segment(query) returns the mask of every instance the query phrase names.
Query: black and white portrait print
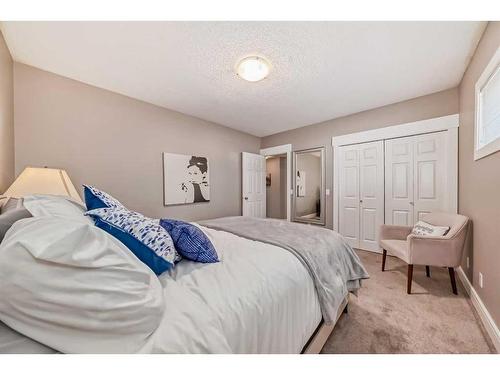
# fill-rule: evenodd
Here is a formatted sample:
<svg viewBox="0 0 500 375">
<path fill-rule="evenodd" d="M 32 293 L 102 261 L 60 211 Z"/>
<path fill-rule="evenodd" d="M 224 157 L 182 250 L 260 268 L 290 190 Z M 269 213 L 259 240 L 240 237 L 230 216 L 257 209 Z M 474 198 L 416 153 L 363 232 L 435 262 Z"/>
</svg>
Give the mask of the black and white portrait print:
<svg viewBox="0 0 500 375">
<path fill-rule="evenodd" d="M 164 177 L 164 204 L 167 205 L 197 203 L 210 201 L 209 165 L 207 157 L 166 153 L 163 153 Z"/>
</svg>

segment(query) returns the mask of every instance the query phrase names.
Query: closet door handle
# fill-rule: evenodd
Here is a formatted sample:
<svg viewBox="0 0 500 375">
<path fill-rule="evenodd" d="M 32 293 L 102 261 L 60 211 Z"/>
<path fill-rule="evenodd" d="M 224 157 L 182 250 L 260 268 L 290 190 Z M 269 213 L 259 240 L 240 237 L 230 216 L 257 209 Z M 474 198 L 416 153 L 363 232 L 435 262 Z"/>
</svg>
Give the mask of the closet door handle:
<svg viewBox="0 0 500 375">
<path fill-rule="evenodd" d="M 409 202 L 411 206 L 414 206 L 414 202 Z"/>
</svg>

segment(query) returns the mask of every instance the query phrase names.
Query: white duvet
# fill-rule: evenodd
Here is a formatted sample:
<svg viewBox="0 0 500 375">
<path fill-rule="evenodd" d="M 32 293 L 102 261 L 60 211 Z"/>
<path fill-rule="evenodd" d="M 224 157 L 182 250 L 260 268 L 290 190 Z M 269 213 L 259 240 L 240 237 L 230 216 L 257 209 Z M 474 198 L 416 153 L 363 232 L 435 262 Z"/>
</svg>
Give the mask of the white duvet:
<svg viewBox="0 0 500 375">
<path fill-rule="evenodd" d="M 320 308 L 313 282 L 307 270 L 291 253 L 278 247 L 246 239 L 224 232 L 201 227 L 215 246 L 221 261 L 215 264 L 204 264 L 183 260 L 171 271 L 157 278 L 145 265 L 138 261 L 126 247 L 90 222 L 33 210 L 39 217 L 19 221 L 10 229 L 0 247 L 0 320 L 19 332 L 61 352 L 77 353 L 299 353 L 321 320 Z"/>
<path fill-rule="evenodd" d="M 203 353 L 209 352 L 222 353 L 300 353 L 321 320 L 320 308 L 311 276 L 302 264 L 289 252 L 278 247 L 244 239 L 228 233 L 201 227 L 213 243 L 221 260 L 218 264 L 204 264 L 187 261 L 180 262 L 173 272 L 159 276 L 164 289 L 166 308 L 160 325 L 142 351 L 148 352 Z"/>
</svg>

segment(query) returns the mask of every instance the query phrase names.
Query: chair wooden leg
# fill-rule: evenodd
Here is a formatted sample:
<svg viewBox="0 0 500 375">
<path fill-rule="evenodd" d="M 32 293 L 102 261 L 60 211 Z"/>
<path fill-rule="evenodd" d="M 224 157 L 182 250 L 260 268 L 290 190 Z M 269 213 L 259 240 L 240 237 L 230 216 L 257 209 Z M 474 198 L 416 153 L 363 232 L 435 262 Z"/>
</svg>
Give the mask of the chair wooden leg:
<svg viewBox="0 0 500 375">
<path fill-rule="evenodd" d="M 428 266 L 426 266 L 426 276 L 429 277 L 430 277 L 430 267 Z"/>
<path fill-rule="evenodd" d="M 387 252 L 384 248 L 383 250 L 382 261 L 382 271 L 385 271 L 385 267 Z"/>
<path fill-rule="evenodd" d="M 448 267 L 450 277 L 452 288 L 453 294 L 458 295 L 457 289 L 455 276 L 455 272 L 453 267 Z"/>
<path fill-rule="evenodd" d="M 407 284 L 407 294 L 411 294 L 412 279 L 413 273 L 413 264 L 409 264 L 408 267 Z"/>
</svg>

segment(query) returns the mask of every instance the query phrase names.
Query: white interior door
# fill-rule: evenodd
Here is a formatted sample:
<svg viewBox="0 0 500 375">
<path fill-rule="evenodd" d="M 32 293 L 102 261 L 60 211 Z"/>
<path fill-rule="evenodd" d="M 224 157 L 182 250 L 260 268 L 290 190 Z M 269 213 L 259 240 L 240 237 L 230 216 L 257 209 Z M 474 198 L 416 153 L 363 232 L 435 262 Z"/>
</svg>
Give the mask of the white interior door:
<svg viewBox="0 0 500 375">
<path fill-rule="evenodd" d="M 266 218 L 266 182 L 265 178 L 266 170 L 266 166 L 265 157 L 261 155 L 243 152 L 242 155 L 242 208 L 243 216 L 261 217 Z"/>
<path fill-rule="evenodd" d="M 414 195 L 413 224 L 422 219 L 425 214 L 437 211 L 446 211 L 447 200 L 445 199 L 446 189 L 446 178 L 447 174 L 446 167 L 446 141 L 444 132 L 440 132 L 414 136 Z"/>
<path fill-rule="evenodd" d="M 378 239 L 380 226 L 384 223 L 384 148 L 383 141 L 375 141 L 377 142 L 364 143 L 358 145 L 359 167 L 359 192 L 360 204 L 359 209 L 360 221 L 359 248 L 372 251 L 379 251 Z"/>
<path fill-rule="evenodd" d="M 360 218 L 359 209 L 360 205 L 359 186 L 359 154 L 358 145 L 340 147 L 338 155 L 339 159 L 339 174 L 340 178 L 339 183 L 339 233 L 343 235 L 347 242 L 353 247 L 359 248 L 360 244 Z"/>
<path fill-rule="evenodd" d="M 389 140 L 385 140 L 386 150 L 386 215 L 385 222 L 388 224 L 412 226 L 426 214 L 430 212 L 447 210 L 446 188 L 447 184 L 447 172 L 446 167 L 447 157 L 445 132 L 432 133 Z"/>
<path fill-rule="evenodd" d="M 414 206 L 413 195 L 414 163 L 413 159 L 414 137 L 405 137 L 385 141 L 385 223 L 395 225 L 413 225 L 414 216 L 413 211 Z"/>
</svg>

